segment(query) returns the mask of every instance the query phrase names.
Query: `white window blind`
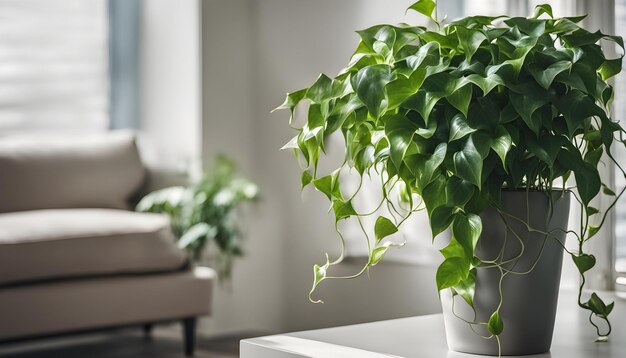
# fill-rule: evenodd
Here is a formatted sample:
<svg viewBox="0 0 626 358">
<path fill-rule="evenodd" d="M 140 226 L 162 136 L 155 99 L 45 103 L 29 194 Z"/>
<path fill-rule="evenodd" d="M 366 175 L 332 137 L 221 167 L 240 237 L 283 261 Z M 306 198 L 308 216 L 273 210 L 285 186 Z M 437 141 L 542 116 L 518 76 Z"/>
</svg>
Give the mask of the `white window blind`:
<svg viewBox="0 0 626 358">
<path fill-rule="evenodd" d="M 616 245 L 615 250 L 616 261 L 615 266 L 615 270 L 622 273 L 626 273 L 626 200 L 623 196 L 615 207 L 615 241 Z M 623 72 L 615 78 L 614 87 L 615 93 L 614 110 L 613 117 L 624 125 L 626 114 L 626 98 L 623 93 L 626 91 L 626 73 Z M 617 35 L 626 36 L 626 0 L 615 0 L 615 28 Z M 617 169 L 615 172 L 615 183 L 618 190 L 621 190 L 626 184 L 626 180 Z M 617 144 L 615 148 L 617 159 L 623 163 L 626 156 L 626 151 L 623 146 Z"/>
<path fill-rule="evenodd" d="M 0 135 L 31 131 L 94 131 L 105 130 L 108 126 L 108 72 L 107 11 L 106 0 L 0 0 Z"/>
</svg>

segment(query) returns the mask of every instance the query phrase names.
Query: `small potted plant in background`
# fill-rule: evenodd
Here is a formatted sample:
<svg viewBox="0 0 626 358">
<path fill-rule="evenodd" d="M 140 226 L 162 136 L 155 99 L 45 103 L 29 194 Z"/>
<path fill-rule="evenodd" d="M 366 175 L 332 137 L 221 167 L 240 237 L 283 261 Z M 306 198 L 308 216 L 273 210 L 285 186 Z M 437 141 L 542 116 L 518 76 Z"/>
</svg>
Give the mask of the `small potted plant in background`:
<svg viewBox="0 0 626 358">
<path fill-rule="evenodd" d="M 258 187 L 250 181 L 238 176 L 233 162 L 223 156 L 218 156 L 213 169 L 196 184 L 189 187 L 177 186 L 158 190 L 148 194 L 138 203 L 136 210 L 143 212 L 163 213 L 170 217 L 173 231 L 178 238 L 179 247 L 188 251 L 192 262 L 199 262 L 208 245 L 213 243 L 218 250 L 218 266 L 217 270 L 220 278 L 227 280 L 230 276 L 234 258 L 243 255 L 242 242 L 242 230 L 235 214 L 241 204 L 258 200 L 259 194 Z"/>
<path fill-rule="evenodd" d="M 606 339 L 611 330 L 608 318 L 614 304 L 604 302 L 596 293 L 582 294 L 586 272 L 595 266 L 595 256 L 585 252 L 585 243 L 597 234 L 622 191 L 617 194 L 602 181 L 598 167 L 613 164 L 625 174 L 610 152 L 613 145 L 619 143 L 624 130 L 609 114 L 614 89 L 607 81 L 621 70 L 622 58 L 607 58 L 598 42 L 607 39 L 624 48 L 622 38 L 585 30 L 578 25 L 585 17 L 554 18 L 550 5 L 539 5 L 533 18 L 472 16 L 445 24 L 437 22 L 435 1 L 420 0 L 409 8 L 429 17 L 437 29 L 406 25 L 379 25 L 357 32 L 361 39 L 348 66 L 333 79 L 323 74 L 309 87 L 289 94 L 281 108 L 290 109 L 293 118 L 298 103 L 308 102 L 308 113 L 296 136 L 286 146 L 307 162 L 301 177 L 302 186 L 313 186 L 330 200 L 336 222 L 351 218 L 359 221 L 369 248 L 369 258 L 362 270 L 349 278 L 357 277 L 379 263 L 389 249 L 399 244 L 392 239 L 398 228 L 414 211 L 427 211 L 433 238 L 449 228 L 452 237 L 441 251 L 443 258 L 435 277 L 443 305 L 448 344 L 452 350 L 491 355 L 521 355 L 549 351 L 552 337 L 563 252 L 572 258 L 581 278 L 578 306 L 587 311 L 601 341 Z M 357 175 L 361 180 L 376 173 L 380 176 L 381 201 L 378 207 L 365 211 L 355 209 L 354 200 L 363 186 L 349 194 L 341 182 L 344 175 Z M 320 173 L 317 166 L 329 138 L 335 133 L 342 134 L 346 160 L 331 173 Z M 342 257 L 331 262 L 327 254 L 325 263 L 315 266 L 312 293 L 321 282 L 335 277 L 329 273 Z M 581 218 L 568 229 L 569 204 L 580 206 Z M 612 198 L 611 206 L 596 209 L 593 204 L 600 195 Z M 564 248 L 565 237 L 578 241 L 575 251 Z M 378 216 L 371 228 L 363 225 L 362 217 Z M 575 179 L 575 187 L 565 185 Z"/>
</svg>

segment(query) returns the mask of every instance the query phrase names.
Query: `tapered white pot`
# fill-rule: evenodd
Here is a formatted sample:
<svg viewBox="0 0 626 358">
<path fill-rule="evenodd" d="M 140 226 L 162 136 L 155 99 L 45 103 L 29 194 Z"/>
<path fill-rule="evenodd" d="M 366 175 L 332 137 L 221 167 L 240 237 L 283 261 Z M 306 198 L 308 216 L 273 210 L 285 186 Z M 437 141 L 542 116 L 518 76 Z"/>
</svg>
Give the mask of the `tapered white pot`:
<svg viewBox="0 0 626 358">
<path fill-rule="evenodd" d="M 548 352 L 551 346 L 559 289 L 565 236 L 568 220 L 571 195 L 556 191 L 552 192 L 552 208 L 547 194 L 539 192 L 513 191 L 502 190 L 502 209 L 507 226 L 500 213 L 491 207 L 480 216 L 484 227 L 474 255 L 484 260 L 494 260 L 504 247 L 504 260 L 516 258 L 521 253 L 523 241 L 523 252 L 519 258 L 504 265 L 505 269 L 513 271 L 504 277 L 502 284 L 503 303 L 499 311 L 504 324 L 504 330 L 500 336 L 502 355 L 524 355 Z M 452 297 L 450 290 L 440 291 L 448 345 L 452 351 L 488 355 L 498 355 L 497 339 L 485 339 L 479 336 L 491 336 L 485 325 L 471 325 L 464 321 L 487 322 L 500 301 L 499 282 L 501 276 L 498 268 L 478 268 L 474 301 L 475 312 L 460 296 Z M 531 228 L 543 232 L 553 231 L 551 236 L 529 231 L 523 222 L 529 223 Z"/>
</svg>

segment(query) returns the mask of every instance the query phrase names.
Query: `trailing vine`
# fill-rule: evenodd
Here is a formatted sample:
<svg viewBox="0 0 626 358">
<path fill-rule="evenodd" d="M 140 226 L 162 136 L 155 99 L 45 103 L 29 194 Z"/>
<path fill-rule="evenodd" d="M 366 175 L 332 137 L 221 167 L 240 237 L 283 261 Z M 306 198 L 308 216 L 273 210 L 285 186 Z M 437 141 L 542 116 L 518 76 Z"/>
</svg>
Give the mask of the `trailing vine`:
<svg viewBox="0 0 626 358">
<path fill-rule="evenodd" d="M 611 163 L 626 177 L 624 170 L 610 152 L 614 142 L 623 144 L 623 127 L 610 117 L 613 89 L 608 80 L 621 71 L 622 56 L 608 59 L 599 43 L 603 39 L 624 49 L 623 38 L 585 30 L 578 25 L 585 16 L 554 18 L 550 5 L 538 5 L 532 18 L 474 16 L 443 24 L 438 21 L 434 0 L 420 0 L 408 8 L 426 16 L 436 25 L 436 29 L 407 25 L 377 25 L 358 32 L 360 41 L 347 67 L 333 78 L 323 74 L 309 87 L 290 93 L 281 107 L 291 111 L 290 125 L 299 132 L 285 147 L 303 159 L 302 188 L 312 185 L 329 199 L 335 219 L 335 227 L 342 244 L 341 256 L 331 262 L 327 253 L 325 264 L 314 266 L 314 281 L 310 296 L 312 302 L 323 302 L 311 296 L 323 280 L 358 277 L 379 263 L 389 249 L 400 245 L 389 238 L 416 211 L 427 211 L 433 239 L 449 228 L 452 236 L 448 245 L 440 251 L 444 258 L 436 273 L 437 290 L 449 289 L 473 307 L 477 268 L 497 268 L 500 272 L 500 286 L 507 275 L 518 275 L 530 272 L 538 260 L 527 271 L 515 271 L 515 263 L 524 252 L 524 241 L 510 228 L 509 221 L 521 222 L 528 232 L 544 235 L 544 241 L 563 233 L 577 239 L 577 251 L 564 250 L 572 257 L 581 277 L 578 301 L 580 307 L 590 312 L 590 321 L 602 341 L 612 332 L 608 318 L 614 303 L 607 304 L 594 292 L 587 301 L 581 297 L 586 274 L 596 263 L 595 256 L 584 251 L 584 244 L 598 233 L 623 190 L 617 195 L 601 178 L 597 167 Z M 527 218 L 514 217 L 500 208 L 502 189 L 544 192 L 553 206 L 553 188 L 559 185 L 579 203 L 581 214 L 577 231 L 560 228 L 548 232 L 530 226 Z M 344 239 L 338 224 L 345 219 L 357 220 L 368 247 L 369 257 L 363 268 L 354 275 L 343 277 L 329 275 L 330 268 L 343 260 Z M 475 252 L 482 230 L 481 214 L 489 207 L 495 209 L 514 238 L 505 238 L 500 254 L 494 259 L 476 257 Z M 344 162 L 330 174 L 318 173 L 318 163 L 329 139 L 335 133 L 342 134 L 345 151 Z M 375 174 L 381 179 L 382 196 L 379 206 L 359 213 L 352 204 L 366 178 Z M 500 303 L 487 322 L 465 321 L 471 326 L 486 326 L 491 335 L 482 338 L 499 338 L 505 327 L 499 312 L 504 297 L 500 297 Z M 357 190 L 348 196 L 341 179 L 350 173 L 361 178 Z M 297 105 L 308 101 L 308 111 L 303 126 L 294 126 L 293 121 Z M 506 260 L 503 255 L 507 240 L 516 240 L 520 245 L 520 254 Z M 602 211 L 591 205 L 600 196 L 612 197 L 612 204 Z M 378 215 L 372 228 L 365 225 L 363 218 Z M 572 173 L 577 186 L 565 190 Z M 605 321 L 607 328 L 603 331 L 594 319 Z"/>
</svg>

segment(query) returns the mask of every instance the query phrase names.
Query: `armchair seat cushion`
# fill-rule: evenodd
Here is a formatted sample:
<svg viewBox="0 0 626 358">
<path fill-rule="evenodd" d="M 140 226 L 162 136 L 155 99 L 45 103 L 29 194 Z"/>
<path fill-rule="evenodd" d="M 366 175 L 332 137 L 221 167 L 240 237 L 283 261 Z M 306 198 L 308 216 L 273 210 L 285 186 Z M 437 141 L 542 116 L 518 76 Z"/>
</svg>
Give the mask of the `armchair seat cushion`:
<svg viewBox="0 0 626 358">
<path fill-rule="evenodd" d="M 165 272 L 178 270 L 186 266 L 186 256 L 177 246 L 167 217 L 158 214 L 142 213 L 111 209 L 47 209 L 0 214 L 0 286 L 10 284 L 58 279 L 108 275 L 116 274 Z"/>
</svg>

